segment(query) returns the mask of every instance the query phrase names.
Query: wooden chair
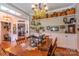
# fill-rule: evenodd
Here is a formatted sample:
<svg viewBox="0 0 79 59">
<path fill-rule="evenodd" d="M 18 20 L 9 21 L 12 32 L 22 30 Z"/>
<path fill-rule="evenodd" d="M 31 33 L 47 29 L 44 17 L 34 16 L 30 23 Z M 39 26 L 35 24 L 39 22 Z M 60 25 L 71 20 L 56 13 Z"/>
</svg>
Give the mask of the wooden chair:
<svg viewBox="0 0 79 59">
<path fill-rule="evenodd" d="M 9 56 L 9 53 L 4 50 L 4 49 L 0 47 L 0 56 Z"/>
<path fill-rule="evenodd" d="M 42 51 L 48 51 L 50 46 L 52 42 L 52 39 L 49 39 L 47 36 L 46 39 L 43 40 L 42 43 L 41 42 L 38 46 L 38 49 Z"/>
<path fill-rule="evenodd" d="M 47 56 L 54 56 L 55 54 L 54 55 L 57 45 L 57 38 L 56 38 L 53 45 L 51 43 Z"/>
<path fill-rule="evenodd" d="M 22 39 L 22 40 L 17 41 L 17 45 L 19 45 L 23 43 L 26 43 L 26 39 Z"/>
<path fill-rule="evenodd" d="M 18 41 L 17 44 L 18 46 L 20 43 L 20 41 Z"/>
</svg>

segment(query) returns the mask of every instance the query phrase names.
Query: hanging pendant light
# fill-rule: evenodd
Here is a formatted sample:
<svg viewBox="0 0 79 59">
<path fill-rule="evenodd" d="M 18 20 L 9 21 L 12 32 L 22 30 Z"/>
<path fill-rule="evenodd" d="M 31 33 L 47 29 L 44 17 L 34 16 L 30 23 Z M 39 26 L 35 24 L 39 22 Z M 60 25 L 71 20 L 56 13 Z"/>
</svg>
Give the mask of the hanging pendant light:
<svg viewBox="0 0 79 59">
<path fill-rule="evenodd" d="M 40 4 L 36 4 L 32 5 L 32 9 L 34 12 L 34 16 L 33 14 L 34 19 L 36 19 L 45 18 L 46 16 L 46 15 L 48 8 L 46 4 L 38 3 Z"/>
</svg>

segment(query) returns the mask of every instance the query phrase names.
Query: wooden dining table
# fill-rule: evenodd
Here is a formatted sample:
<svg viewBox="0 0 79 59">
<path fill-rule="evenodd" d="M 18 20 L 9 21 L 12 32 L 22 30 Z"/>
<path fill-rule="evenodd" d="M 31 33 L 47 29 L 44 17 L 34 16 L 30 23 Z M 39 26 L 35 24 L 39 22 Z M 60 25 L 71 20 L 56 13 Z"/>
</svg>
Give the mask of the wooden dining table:
<svg viewBox="0 0 79 59">
<path fill-rule="evenodd" d="M 26 48 L 24 48 L 19 45 L 18 46 L 10 47 L 5 49 L 5 51 L 16 56 L 47 56 L 47 53 L 49 52 L 45 51 L 41 51 L 37 49 L 39 48 L 35 47 L 31 48 L 30 50 Z"/>
</svg>

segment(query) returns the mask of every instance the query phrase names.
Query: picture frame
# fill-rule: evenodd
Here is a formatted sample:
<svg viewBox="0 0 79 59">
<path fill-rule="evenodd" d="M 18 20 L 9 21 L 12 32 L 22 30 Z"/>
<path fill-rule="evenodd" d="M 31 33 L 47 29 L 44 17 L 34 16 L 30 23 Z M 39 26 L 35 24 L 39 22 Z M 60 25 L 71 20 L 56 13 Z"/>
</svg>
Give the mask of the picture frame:
<svg viewBox="0 0 79 59">
<path fill-rule="evenodd" d="M 68 25 L 68 33 L 76 33 L 75 26 L 75 24 L 71 24 L 73 25 Z"/>
<path fill-rule="evenodd" d="M 65 29 L 65 25 L 60 25 L 60 29 Z"/>
<path fill-rule="evenodd" d="M 52 31 L 59 31 L 59 27 L 57 26 L 53 26 L 52 29 Z"/>
<path fill-rule="evenodd" d="M 13 34 L 16 34 L 16 24 L 13 24 Z"/>
<path fill-rule="evenodd" d="M 47 30 L 52 31 L 59 31 L 59 27 L 57 26 L 47 26 Z"/>
</svg>

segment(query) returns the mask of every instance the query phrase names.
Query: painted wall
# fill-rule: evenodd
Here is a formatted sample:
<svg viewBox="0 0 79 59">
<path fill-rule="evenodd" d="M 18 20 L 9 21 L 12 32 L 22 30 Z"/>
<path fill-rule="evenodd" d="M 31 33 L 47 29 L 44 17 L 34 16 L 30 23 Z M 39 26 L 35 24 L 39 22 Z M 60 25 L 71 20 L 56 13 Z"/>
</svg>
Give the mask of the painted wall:
<svg viewBox="0 0 79 59">
<path fill-rule="evenodd" d="M 65 33 L 66 29 L 67 31 L 68 25 L 63 22 L 63 18 L 66 17 L 67 17 L 68 20 L 73 17 L 76 17 L 73 15 L 69 15 L 67 16 L 63 16 L 50 18 L 43 19 L 35 20 L 41 23 L 41 27 L 42 25 L 45 29 L 45 32 L 49 33 L 53 32 L 51 33 Z M 47 26 L 55 26 L 59 27 L 59 31 L 51 31 L 47 30 Z M 63 25 L 66 27 L 63 29 L 61 29 L 60 26 Z M 30 32 L 35 32 L 33 30 Z"/>
<path fill-rule="evenodd" d="M 1 21 L 0 23 L 0 44 L 1 42 Z"/>
<path fill-rule="evenodd" d="M 77 2 L 76 7 L 76 16 L 77 22 L 76 26 L 77 36 L 77 49 L 79 52 L 79 30 L 77 30 L 79 27 L 79 4 Z"/>
<path fill-rule="evenodd" d="M 11 34 L 13 34 L 13 24 L 16 24 L 16 32 L 15 36 L 16 34 L 16 40 L 18 37 L 18 25 L 17 25 L 19 22 L 18 23 L 19 19 L 21 21 L 26 21 L 24 22 L 26 25 L 26 30 L 24 31 L 28 31 L 29 29 L 29 25 L 28 27 L 29 21 L 28 20 L 19 18 L 8 14 L 3 12 L 0 12 L 0 40 L 2 40 L 1 37 L 1 22 L 10 22 L 11 24 Z M 6 20 L 2 17 L 4 16 L 9 16 L 11 18 L 7 20 Z M 26 34 L 28 34 L 27 32 Z"/>
<path fill-rule="evenodd" d="M 74 17 L 74 15 L 65 16 L 61 17 L 56 17 L 43 19 L 40 19 L 40 22 L 43 24 L 41 25 L 45 27 L 48 26 L 56 26 L 65 25 L 66 27 L 65 29 L 58 29 L 60 30 L 56 32 L 46 31 L 44 33 L 50 36 L 50 38 L 56 39 L 55 38 L 57 37 L 58 38 L 58 42 L 57 43 L 59 47 L 69 48 L 74 49 L 75 49 L 79 50 L 79 31 L 77 31 L 77 28 L 79 28 L 79 4 L 77 5 L 76 6 L 77 10 L 75 16 L 76 22 L 77 20 L 76 27 L 76 33 L 74 34 L 66 34 L 65 31 L 67 29 L 67 26 L 68 25 L 64 24 L 63 19 L 63 17 L 67 17 L 68 19 L 72 17 Z M 34 33 L 33 29 L 31 33 L 33 32 Z M 76 14 L 77 14 L 77 15 L 76 16 Z M 42 33 L 43 33 L 44 32 L 42 32 Z"/>
</svg>

